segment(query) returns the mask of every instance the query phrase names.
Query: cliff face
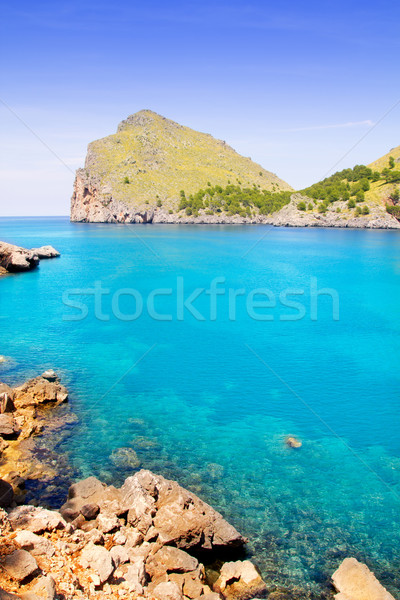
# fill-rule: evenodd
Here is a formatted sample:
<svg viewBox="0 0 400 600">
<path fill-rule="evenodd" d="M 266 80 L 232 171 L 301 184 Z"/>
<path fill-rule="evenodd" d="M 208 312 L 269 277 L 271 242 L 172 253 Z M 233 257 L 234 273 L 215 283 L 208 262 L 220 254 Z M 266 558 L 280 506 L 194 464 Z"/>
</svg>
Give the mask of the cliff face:
<svg viewBox="0 0 400 600">
<path fill-rule="evenodd" d="M 117 133 L 89 144 L 85 167 L 77 171 L 71 205 L 71 220 L 93 222 L 181 222 L 177 215 L 181 189 L 189 195 L 210 184 L 224 187 L 230 183 L 251 187 L 255 185 L 263 189 L 279 191 L 290 190 L 290 186 L 248 158 L 241 156 L 225 143 L 207 134 L 197 132 L 160 116 L 150 111 L 142 111 L 129 117 L 119 125 Z M 230 221 L 224 217 L 224 222 Z"/>
</svg>

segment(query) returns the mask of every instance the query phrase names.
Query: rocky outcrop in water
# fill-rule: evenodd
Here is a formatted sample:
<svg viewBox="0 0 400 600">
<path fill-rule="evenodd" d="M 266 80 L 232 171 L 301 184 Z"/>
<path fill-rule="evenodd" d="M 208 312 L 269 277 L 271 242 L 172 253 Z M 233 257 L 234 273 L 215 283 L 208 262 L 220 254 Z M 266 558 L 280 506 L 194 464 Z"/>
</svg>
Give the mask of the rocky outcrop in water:
<svg viewBox="0 0 400 600">
<path fill-rule="evenodd" d="M 337 570 L 332 577 L 333 584 L 339 593 L 335 595 L 336 600 L 395 600 L 393 596 L 383 587 L 372 572 L 368 568 L 365 564 L 361 563 L 354 558 L 346 558 Z"/>
<path fill-rule="evenodd" d="M 0 242 L 0 274 L 13 273 L 22 271 L 26 271 L 34 269 L 38 266 L 40 259 L 52 258 L 60 256 L 59 252 L 51 246 L 43 246 L 43 247 L 30 250 L 4 242 Z"/>
<path fill-rule="evenodd" d="M 46 434 L 55 430 L 74 420 L 74 415 L 67 413 L 61 418 L 55 416 L 54 409 L 68 400 L 68 391 L 62 384 L 54 371 L 50 370 L 37 377 L 32 379 L 20 386 L 12 388 L 4 383 L 0 383 L 0 477 L 3 481 L 0 486 L 11 485 L 17 501 L 23 502 L 25 497 L 25 482 L 33 480 L 50 481 L 58 477 L 57 470 L 53 465 L 57 462 L 49 450 L 44 451 L 39 449 L 36 442 Z"/>
</svg>

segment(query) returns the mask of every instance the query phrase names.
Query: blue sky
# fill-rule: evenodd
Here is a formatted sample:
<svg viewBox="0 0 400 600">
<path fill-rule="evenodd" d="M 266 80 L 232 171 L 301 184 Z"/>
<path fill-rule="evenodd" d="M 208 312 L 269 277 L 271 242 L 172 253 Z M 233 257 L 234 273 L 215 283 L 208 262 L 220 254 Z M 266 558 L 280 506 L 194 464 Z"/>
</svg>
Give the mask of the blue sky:
<svg viewBox="0 0 400 600">
<path fill-rule="evenodd" d="M 301 188 L 338 169 L 372 161 L 400 143 L 400 82 L 398 65 L 400 6 L 395 2 L 290 1 L 286 2 L 193 1 L 103 2 L 41 2 L 2 3 L 0 11 L 0 215 L 68 214 L 74 170 L 83 164 L 88 142 L 114 132 L 122 118 L 146 107 L 190 127 L 213 134 L 283 178 L 295 188 Z"/>
</svg>

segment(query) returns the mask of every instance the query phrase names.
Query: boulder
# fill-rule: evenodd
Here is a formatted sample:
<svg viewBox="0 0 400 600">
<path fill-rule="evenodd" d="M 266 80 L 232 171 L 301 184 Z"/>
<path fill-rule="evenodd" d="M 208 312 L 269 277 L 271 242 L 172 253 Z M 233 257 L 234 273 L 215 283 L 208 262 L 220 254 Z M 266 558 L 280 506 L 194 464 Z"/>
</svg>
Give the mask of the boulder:
<svg viewBox="0 0 400 600">
<path fill-rule="evenodd" d="M 38 571 L 38 566 L 35 558 L 30 553 L 25 550 L 16 550 L 13 552 L 5 556 L 1 563 L 2 567 L 11 578 L 21 583 Z"/>
<path fill-rule="evenodd" d="M 96 525 L 97 529 L 103 533 L 110 533 L 119 529 L 121 525 L 119 519 L 115 516 L 110 516 L 106 514 L 102 514 L 100 513 L 96 520 Z"/>
<path fill-rule="evenodd" d="M 61 514 L 68 520 L 72 520 L 78 516 L 84 506 L 90 504 L 97 504 L 102 497 L 107 486 L 94 477 L 91 476 L 70 486 L 68 493 L 68 498 L 66 503 L 60 509 Z"/>
<path fill-rule="evenodd" d="M 29 551 L 32 555 L 37 556 L 46 555 L 50 557 L 54 555 L 55 549 L 51 541 L 28 530 L 18 530 L 16 534 L 15 539 L 16 543 L 23 549 Z"/>
<path fill-rule="evenodd" d="M 135 592 L 138 594 L 143 594 L 143 588 L 146 584 L 146 574 L 145 570 L 144 559 L 139 557 L 128 565 L 123 565 L 123 578 L 125 582 L 125 587 L 131 592 Z"/>
<path fill-rule="evenodd" d="M 127 479 L 121 489 L 122 499 L 124 507 L 129 509 L 128 516 L 128 521 L 142 532 L 141 525 L 148 530 L 152 523 L 159 535 L 158 540 L 163 545 L 173 545 L 186 550 L 193 548 L 205 550 L 219 550 L 223 548 L 235 548 L 243 546 L 246 540 L 217 512 L 207 504 L 175 482 L 156 475 L 146 470 L 142 470 Z"/>
<path fill-rule="evenodd" d="M 339 593 L 334 597 L 338 600 L 395 600 L 393 596 L 383 587 L 374 575 L 365 564 L 361 563 L 354 558 L 346 558 L 332 576 L 333 585 Z"/>
<path fill-rule="evenodd" d="M 187 553 L 177 548 L 168 546 L 164 546 L 147 560 L 146 565 L 146 571 L 152 579 L 156 579 L 162 576 L 163 574 L 172 572 L 183 573 L 193 571 L 198 567 L 198 560 Z"/>
<path fill-rule="evenodd" d="M 39 262 L 39 256 L 32 251 L 10 244 L 4 242 L 0 242 L 0 266 L 10 272 L 27 271 L 36 268 Z"/>
<path fill-rule="evenodd" d="M 45 600 L 55 600 L 56 596 L 56 587 L 54 579 L 49 575 L 48 576 L 44 576 L 40 578 L 34 586 L 32 590 L 36 595 Z"/>
<path fill-rule="evenodd" d="M 83 515 L 86 520 L 90 520 L 95 519 L 98 514 L 100 510 L 100 509 L 98 505 L 94 503 L 89 503 L 84 505 L 83 505 L 80 510 L 81 514 Z"/>
<path fill-rule="evenodd" d="M 12 438 L 18 436 L 20 430 L 17 423 L 12 414 L 5 413 L 0 415 L 0 435 L 6 438 Z"/>
<path fill-rule="evenodd" d="M 89 568 L 93 569 L 100 579 L 100 583 L 104 583 L 110 577 L 113 572 L 114 568 L 110 552 L 102 546 L 96 545 L 92 542 L 89 542 L 83 550 L 80 559 L 80 563 L 83 568 Z"/>
<path fill-rule="evenodd" d="M 214 592 L 222 594 L 226 599 L 233 600 L 247 600 L 262 594 L 266 589 L 266 585 L 255 566 L 248 560 L 243 561 L 229 562 L 223 564 L 219 577 L 213 586 Z"/>
<path fill-rule="evenodd" d="M 20 529 L 25 529 L 37 533 L 41 533 L 45 531 L 52 531 L 65 528 L 66 524 L 60 513 L 42 508 L 28 505 L 24 505 L 16 508 L 11 511 L 8 517 L 13 530 Z"/>
<path fill-rule="evenodd" d="M 152 594 L 157 600 L 182 600 L 183 596 L 182 591 L 176 583 L 172 582 L 161 582 L 153 589 Z"/>
<path fill-rule="evenodd" d="M 9 506 L 12 504 L 14 497 L 14 493 L 12 485 L 8 482 L 0 479 L 0 507 L 4 508 Z"/>
<path fill-rule="evenodd" d="M 31 251 L 39 257 L 39 259 L 46 259 L 50 258 L 59 257 L 60 253 L 54 248 L 50 245 L 46 245 L 39 248 L 33 248 Z"/>
<path fill-rule="evenodd" d="M 116 568 L 120 565 L 129 562 L 129 555 L 127 550 L 124 546 L 118 545 L 114 546 L 110 549 L 111 558 Z"/>
<path fill-rule="evenodd" d="M 48 403 L 52 403 L 56 405 L 60 404 L 68 400 L 68 392 L 66 388 L 60 384 L 58 377 L 52 380 L 47 379 L 43 376 L 39 376 L 14 389 L 14 403 L 17 408 L 25 408 L 31 406 L 37 406 Z"/>
</svg>

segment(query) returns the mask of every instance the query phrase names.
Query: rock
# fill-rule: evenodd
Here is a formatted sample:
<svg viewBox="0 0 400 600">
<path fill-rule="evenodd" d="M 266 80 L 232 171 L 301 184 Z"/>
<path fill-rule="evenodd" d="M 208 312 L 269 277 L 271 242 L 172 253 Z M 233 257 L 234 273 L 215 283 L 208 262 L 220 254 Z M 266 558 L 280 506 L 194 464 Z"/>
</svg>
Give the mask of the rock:
<svg viewBox="0 0 400 600">
<path fill-rule="evenodd" d="M 110 549 L 110 551 L 111 557 L 116 568 L 120 565 L 129 562 L 129 555 L 127 550 L 124 546 L 118 545 L 114 546 Z"/>
<path fill-rule="evenodd" d="M 67 502 L 61 507 L 60 512 L 67 519 L 71 520 L 72 515 L 78 515 L 80 512 L 82 507 L 88 504 L 98 504 L 98 502 L 102 497 L 105 490 L 106 486 L 93 476 L 91 476 L 72 485 L 69 489 Z"/>
<path fill-rule="evenodd" d="M 176 583 L 172 582 L 162 582 L 153 588 L 152 594 L 156 599 L 161 600 L 182 600 L 183 594 L 181 590 Z"/>
<path fill-rule="evenodd" d="M 68 400 L 68 392 L 66 388 L 60 384 L 57 375 L 55 380 L 49 380 L 41 376 L 30 380 L 22 385 L 14 389 L 14 403 L 17 408 L 25 408 L 31 406 L 37 406 L 48 403 L 52 403 L 58 405 Z"/>
<path fill-rule="evenodd" d="M 35 254 L 40 258 L 38 259 L 46 259 L 50 258 L 59 257 L 60 253 L 50 245 L 46 245 L 39 248 L 33 248 L 32 251 Z"/>
<path fill-rule="evenodd" d="M 12 504 L 14 497 L 14 493 L 13 488 L 11 484 L 5 481 L 0 479 L 0 507 L 4 508 L 9 506 Z"/>
<path fill-rule="evenodd" d="M 135 592 L 139 594 L 143 594 L 143 587 L 146 583 L 146 574 L 145 570 L 144 559 L 140 557 L 133 561 L 132 560 L 130 565 L 123 565 L 124 571 L 123 577 L 126 583 L 126 586 L 130 592 Z"/>
<path fill-rule="evenodd" d="M 51 541 L 28 530 L 18 530 L 14 539 L 19 546 L 23 549 L 29 551 L 32 555 L 37 556 L 46 555 L 50 557 L 54 555 L 55 549 Z"/>
<path fill-rule="evenodd" d="M 36 268 L 39 262 L 39 256 L 32 251 L 10 244 L 4 242 L 0 242 L 0 266 L 10 272 L 27 271 Z"/>
<path fill-rule="evenodd" d="M 97 529 L 93 529 L 88 532 L 85 532 L 85 539 L 90 542 L 90 541 L 94 543 L 95 544 L 103 544 L 104 542 L 104 537 L 102 533 L 98 530 Z"/>
<path fill-rule="evenodd" d="M 99 577 L 101 583 L 104 583 L 111 575 L 114 569 L 110 552 L 105 549 L 104 547 L 96 545 L 92 542 L 90 542 L 83 550 L 79 561 L 82 567 L 86 568 L 88 567 L 94 570 Z"/>
<path fill-rule="evenodd" d="M 196 600 L 216 600 L 221 600 L 221 596 L 217 593 L 213 592 L 209 592 L 202 595 L 201 595 L 201 599 L 200 598 L 200 597 L 197 597 Z"/>
<path fill-rule="evenodd" d="M 11 578 L 21 583 L 26 579 L 38 571 L 38 566 L 36 561 L 32 555 L 25 550 L 16 550 L 3 558 L 1 565 L 2 567 Z"/>
<path fill-rule="evenodd" d="M 230 600 L 247 600 L 262 594 L 266 589 L 266 585 L 255 566 L 248 560 L 243 561 L 229 562 L 223 564 L 219 577 L 213 586 L 214 592 L 221 593 L 226 598 Z"/>
<path fill-rule="evenodd" d="M 50 575 L 41 577 L 38 581 L 34 586 L 32 591 L 36 594 L 41 598 L 45 600 L 55 600 L 56 596 L 56 587 L 54 579 Z"/>
<path fill-rule="evenodd" d="M 133 476 L 128 478 L 121 488 L 122 501 L 124 508 L 129 508 L 128 521 L 140 531 L 146 533 L 152 524 L 159 533 L 158 541 L 165 545 L 173 545 L 186 550 L 196 547 L 205 550 L 212 550 L 217 551 L 223 548 L 237 548 L 243 546 L 246 540 L 218 513 L 207 504 L 175 482 L 167 480 L 146 470 L 142 470 Z"/>
<path fill-rule="evenodd" d="M 47 370 L 40 376 L 44 379 L 51 382 L 58 381 L 60 380 L 54 370 L 50 369 L 48 370 Z"/>
<path fill-rule="evenodd" d="M 13 402 L 14 394 L 13 390 L 7 385 L 3 383 L 0 383 L 0 414 L 12 412 L 16 409 Z"/>
<path fill-rule="evenodd" d="M 122 447 L 113 451 L 111 455 L 110 454 L 110 459 L 114 464 L 117 467 L 125 469 L 130 469 L 135 470 L 139 468 L 141 464 L 136 452 L 133 448 L 126 447 Z"/>
<path fill-rule="evenodd" d="M 45 531 L 52 531 L 65 528 L 66 524 L 60 513 L 42 508 L 28 505 L 20 506 L 12 510 L 9 515 L 9 520 L 13 530 L 20 529 L 26 529 L 35 533 L 41 533 Z"/>
<path fill-rule="evenodd" d="M 9 592 L 5 591 L 4 589 L 0 588 L 0 600 L 20 600 L 21 597 Z"/>
<path fill-rule="evenodd" d="M 80 510 L 81 514 L 83 515 L 85 519 L 90 520 L 95 519 L 98 514 L 100 510 L 99 506 L 97 504 L 93 503 L 88 503 L 83 506 Z"/>
<path fill-rule="evenodd" d="M 354 558 L 346 558 L 332 576 L 333 585 L 339 593 L 334 597 L 338 600 L 395 600 L 393 596 L 382 586 L 373 573 L 368 568 L 365 564 L 361 563 Z"/>
<path fill-rule="evenodd" d="M 99 514 L 96 520 L 97 529 L 103 533 L 110 533 L 120 528 L 121 525 L 118 518 L 115 516 L 110 516 L 103 514 Z"/>
<path fill-rule="evenodd" d="M 20 430 L 17 423 L 12 414 L 0 414 L 0 435 L 6 438 L 12 438 L 18 436 Z"/>
<path fill-rule="evenodd" d="M 166 573 L 173 572 L 183 573 L 193 571 L 198 567 L 198 560 L 187 553 L 177 548 L 165 546 L 152 556 L 150 556 L 146 563 L 146 571 L 152 579 L 156 579 Z"/>
<path fill-rule="evenodd" d="M 295 437 L 293 436 L 288 436 L 285 441 L 286 445 L 292 448 L 299 448 L 302 446 L 302 442 Z"/>
</svg>

